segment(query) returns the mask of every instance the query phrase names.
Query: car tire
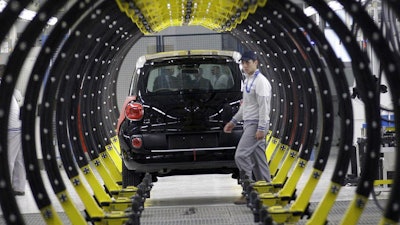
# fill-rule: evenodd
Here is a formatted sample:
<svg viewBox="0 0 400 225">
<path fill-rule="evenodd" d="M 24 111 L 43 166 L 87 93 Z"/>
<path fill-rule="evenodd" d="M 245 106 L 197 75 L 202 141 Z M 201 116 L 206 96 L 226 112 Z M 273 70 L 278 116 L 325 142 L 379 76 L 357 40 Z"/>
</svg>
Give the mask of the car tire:
<svg viewBox="0 0 400 225">
<path fill-rule="evenodd" d="M 129 186 L 137 186 L 141 183 L 144 176 L 144 173 L 138 173 L 133 170 L 129 170 L 126 166 L 124 162 L 123 161 L 122 172 L 122 186 L 125 188 Z"/>
</svg>

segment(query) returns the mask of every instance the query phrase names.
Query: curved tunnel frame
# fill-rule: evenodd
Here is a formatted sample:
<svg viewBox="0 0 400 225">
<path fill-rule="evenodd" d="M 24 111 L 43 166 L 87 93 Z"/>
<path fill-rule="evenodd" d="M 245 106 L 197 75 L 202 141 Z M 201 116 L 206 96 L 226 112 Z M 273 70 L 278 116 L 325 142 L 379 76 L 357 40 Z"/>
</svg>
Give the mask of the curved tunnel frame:
<svg viewBox="0 0 400 225">
<path fill-rule="evenodd" d="M 115 136 L 114 129 L 118 114 L 115 91 L 119 67 L 130 48 L 141 36 L 138 28 L 116 9 L 116 3 L 109 1 L 86 2 L 77 5 L 65 14 L 65 20 L 60 20 L 44 45 L 32 71 L 27 90 L 27 96 L 22 110 L 23 130 L 23 149 L 27 170 L 28 180 L 38 206 L 46 222 L 59 221 L 49 199 L 41 178 L 35 150 L 34 127 L 39 91 L 55 82 L 59 82 L 51 93 L 42 96 L 42 106 L 39 112 L 47 116 L 41 119 L 41 135 L 43 139 L 42 146 L 44 155 L 49 155 L 49 161 L 45 163 L 55 193 L 67 192 L 60 175 L 57 171 L 52 140 L 56 139 L 61 148 L 63 162 L 70 178 L 77 176 L 76 163 L 81 168 L 87 165 L 83 157 L 83 148 L 92 154 L 90 159 L 95 159 L 105 152 L 105 146 L 111 143 L 111 138 Z M 319 90 L 331 92 L 327 80 L 318 82 L 319 78 L 326 79 L 326 74 L 320 70 L 322 65 L 320 59 L 311 56 L 310 46 L 303 50 L 311 64 L 308 64 L 303 56 L 288 50 L 299 44 L 306 46 L 305 42 L 298 42 L 294 39 L 275 40 L 271 37 L 301 31 L 292 26 L 304 27 L 310 35 L 321 43 L 317 48 L 329 66 L 339 98 L 339 111 L 343 112 L 341 120 L 341 129 L 352 135 L 352 113 L 349 103 L 348 83 L 344 82 L 341 63 L 332 57 L 332 51 L 315 24 L 300 15 L 300 10 L 288 1 L 276 1 L 270 0 L 263 9 L 261 7 L 231 33 L 244 42 L 250 38 L 254 40 L 243 45 L 263 55 L 259 61 L 266 67 L 262 68 L 268 78 L 276 81 L 273 85 L 274 90 L 279 90 L 273 103 L 276 111 L 272 113 L 271 122 L 272 135 L 285 145 L 291 143 L 288 139 L 294 139 L 295 129 L 293 122 L 303 111 L 327 109 L 331 97 L 323 92 L 319 100 L 322 105 L 312 108 L 313 102 L 310 98 L 303 98 L 304 104 L 298 99 L 288 97 L 299 93 L 289 81 L 293 79 L 295 84 L 311 88 L 307 81 L 294 79 L 296 71 L 288 72 L 292 69 L 290 63 L 284 64 L 278 56 L 293 57 L 293 64 L 306 68 L 311 67 L 312 74 L 303 74 L 313 78 Z M 354 199 L 347 212 L 343 221 L 356 223 L 372 189 L 375 176 L 373 169 L 377 168 L 380 145 L 380 129 L 379 96 L 371 87 L 373 83 L 372 74 L 368 68 L 368 56 L 360 50 L 351 32 L 324 2 L 306 1 L 320 13 L 322 18 L 328 22 L 343 42 L 352 60 L 352 66 L 360 93 L 362 99 L 369 99 L 365 102 L 367 129 L 367 155 L 363 172 Z M 21 68 L 30 50 L 31 42 L 39 35 L 47 20 L 68 1 L 61 1 L 42 5 L 40 12 L 44 13 L 34 18 L 25 30 L 8 60 L 0 90 L 0 109 L 2 113 L 0 117 L 1 137 L 7 137 L 8 111 L 12 93 L 18 79 Z M 400 66 L 399 53 L 385 42 L 386 38 L 357 1 L 339 1 L 358 24 L 363 33 L 371 40 L 371 45 L 382 64 L 382 68 L 388 81 L 394 105 L 395 127 L 399 128 L 399 75 Z M 8 194 L 11 190 L 7 159 L 7 138 L 0 139 L 2 165 L 0 179 L 4 185 L 0 186 L 0 198 L 4 217 L 8 224 L 24 224 L 23 220 L 14 197 Z M 400 189 L 400 154 L 397 153 L 396 174 L 382 221 L 392 225 L 399 221 Z M 28 5 L 30 1 L 20 1 L 12 0 L 0 15 L 0 40 L 2 41 L 16 20 L 20 11 Z M 314 168 L 323 171 L 329 152 L 332 134 L 306 137 L 310 146 L 317 144 L 320 149 L 317 158 Z M 328 120 L 317 120 L 315 132 L 332 132 L 332 117 L 334 112 L 330 109 L 325 113 L 319 114 Z M 348 161 L 338 161 L 332 179 L 333 184 L 343 184 L 343 171 L 347 171 Z M 352 139 L 347 135 L 340 139 L 339 160 L 347 157 Z M 384 1 L 396 15 L 400 17 L 400 2 Z M 58 121 L 56 137 L 49 136 L 55 128 L 53 124 L 53 115 L 63 120 Z M 90 35 L 105 37 L 95 39 L 94 45 L 84 45 Z M 64 63 L 49 64 L 51 57 L 55 57 Z M 74 50 L 78 51 L 76 43 L 81 43 L 79 51 L 87 55 L 77 56 Z M 263 24 L 263 15 L 268 15 L 268 20 L 272 25 Z M 71 104 L 71 111 L 64 110 L 65 104 Z M 80 18 L 73 18 L 74 13 L 87 16 Z M 269 46 L 268 42 L 274 42 L 276 47 Z M 69 34 L 69 28 L 76 31 Z M 263 38 L 260 34 L 271 35 Z M 47 82 L 42 82 L 46 74 Z M 295 101 L 292 105 L 282 105 Z M 85 114 L 89 119 L 81 118 Z M 60 47 L 60 54 L 55 54 Z M 300 105 L 307 107 L 301 110 Z M 398 128 L 395 136 L 399 135 Z"/>
</svg>

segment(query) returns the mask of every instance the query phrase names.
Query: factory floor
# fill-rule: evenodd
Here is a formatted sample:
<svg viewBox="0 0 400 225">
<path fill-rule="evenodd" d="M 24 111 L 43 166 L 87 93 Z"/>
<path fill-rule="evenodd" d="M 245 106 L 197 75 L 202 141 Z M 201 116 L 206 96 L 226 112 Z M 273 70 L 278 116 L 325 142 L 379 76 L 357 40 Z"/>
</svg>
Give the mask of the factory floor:
<svg viewBox="0 0 400 225">
<path fill-rule="evenodd" d="M 150 192 L 151 196 L 145 203 L 145 208 L 140 218 L 140 224 L 145 225 L 202 225 L 236 225 L 259 224 L 254 222 L 254 217 L 250 209 L 244 205 L 236 205 L 232 203 L 240 196 L 242 189 L 237 183 L 229 174 L 215 174 L 213 175 L 191 175 L 163 177 L 159 177 L 157 181 Z M 369 201 L 360 218 L 357 224 L 378 224 L 382 214 L 380 207 L 385 206 L 385 201 L 389 196 L 388 188 L 377 188 L 374 193 L 376 193 L 376 200 L 371 195 Z M 329 224 L 340 224 L 342 218 L 350 202 L 354 197 L 356 186 L 352 185 L 347 185 L 342 188 L 335 203 L 328 216 Z M 16 198 L 21 212 L 27 224 L 45 224 L 40 214 L 28 185 L 24 196 L 17 196 Z M 336 155 L 333 151 L 322 176 L 310 199 L 310 210 L 312 211 L 323 197 L 327 190 L 336 161 Z M 71 224 L 66 215 L 52 191 L 50 183 L 46 184 L 53 206 L 59 214 L 64 224 Z M 84 206 L 66 177 L 67 189 L 78 209 L 84 211 Z M 313 160 L 308 165 L 302 177 L 296 187 L 299 194 L 304 186 L 313 165 Z M 306 224 L 308 218 L 304 218 L 297 223 L 300 224 Z M 0 224 L 5 224 L 4 218 L 0 217 Z M 43 178 L 46 182 L 46 172 L 42 171 Z"/>
</svg>

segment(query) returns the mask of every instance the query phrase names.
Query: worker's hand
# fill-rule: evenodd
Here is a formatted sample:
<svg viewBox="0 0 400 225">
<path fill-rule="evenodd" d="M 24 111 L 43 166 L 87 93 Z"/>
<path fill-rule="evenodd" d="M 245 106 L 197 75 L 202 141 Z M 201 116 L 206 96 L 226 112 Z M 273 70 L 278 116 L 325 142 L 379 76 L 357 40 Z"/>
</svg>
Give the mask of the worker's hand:
<svg viewBox="0 0 400 225">
<path fill-rule="evenodd" d="M 265 132 L 263 131 L 257 130 L 256 135 L 257 136 L 255 136 L 257 140 L 263 140 L 261 139 L 265 138 Z"/>
<path fill-rule="evenodd" d="M 230 122 L 228 122 L 224 127 L 224 132 L 227 133 L 231 133 L 234 127 L 235 127 L 234 123 Z"/>
</svg>

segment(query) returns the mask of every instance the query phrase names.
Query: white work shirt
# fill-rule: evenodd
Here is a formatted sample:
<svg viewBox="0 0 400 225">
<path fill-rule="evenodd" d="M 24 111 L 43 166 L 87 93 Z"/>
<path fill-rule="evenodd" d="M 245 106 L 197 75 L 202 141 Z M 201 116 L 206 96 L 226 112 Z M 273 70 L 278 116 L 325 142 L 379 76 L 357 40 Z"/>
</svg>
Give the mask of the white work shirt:
<svg viewBox="0 0 400 225">
<path fill-rule="evenodd" d="M 254 74 L 250 75 L 245 74 L 246 78 L 243 85 L 243 101 L 239 110 L 233 118 L 232 121 L 235 125 L 239 121 L 251 122 L 258 123 L 258 130 L 265 131 L 268 125 L 270 118 L 269 119 L 272 90 L 271 84 L 263 74 L 258 70 Z"/>
<path fill-rule="evenodd" d="M 20 132 L 21 130 L 20 110 L 20 108 L 16 99 L 13 95 L 11 101 L 10 106 L 9 119 L 8 126 L 8 130 L 12 132 L 14 131 L 17 132 L 17 131 Z"/>
</svg>

